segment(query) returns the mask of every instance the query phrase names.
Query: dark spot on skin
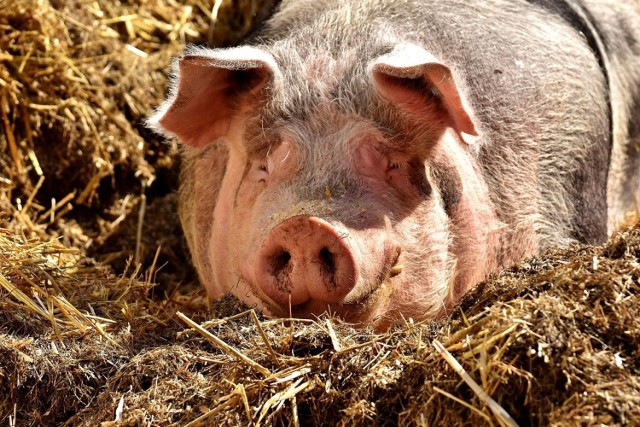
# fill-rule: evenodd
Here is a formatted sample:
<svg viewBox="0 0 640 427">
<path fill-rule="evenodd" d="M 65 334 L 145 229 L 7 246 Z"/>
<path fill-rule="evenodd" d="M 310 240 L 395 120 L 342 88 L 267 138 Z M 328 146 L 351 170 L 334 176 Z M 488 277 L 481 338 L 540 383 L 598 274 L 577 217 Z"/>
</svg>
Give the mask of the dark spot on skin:
<svg viewBox="0 0 640 427">
<path fill-rule="evenodd" d="M 462 184 L 461 179 L 456 168 L 455 167 L 441 166 L 433 168 L 433 175 L 435 179 L 435 185 L 439 188 L 442 201 L 444 205 L 445 211 L 449 214 L 451 209 L 460 201 L 462 190 L 461 192 Z"/>
<path fill-rule="evenodd" d="M 431 185 L 428 180 L 426 176 L 424 164 L 418 160 L 410 161 L 409 164 L 408 178 L 411 185 L 415 187 L 419 192 L 422 198 L 426 199 L 430 197 L 432 190 Z"/>
<path fill-rule="evenodd" d="M 633 29 L 635 25 L 632 23 L 630 23 L 626 17 L 621 17 L 619 24 L 620 31 L 623 33 L 625 41 L 629 47 L 635 55 L 640 55 L 640 40 L 636 37 Z"/>
<path fill-rule="evenodd" d="M 605 48 L 610 44 L 607 36 L 607 32 L 602 30 L 600 21 L 591 14 L 588 8 L 565 1 L 549 0 L 538 0 L 534 3 L 537 3 L 551 12 L 560 16 L 570 25 L 584 36 L 589 46 L 595 55 L 602 70 L 606 69 L 604 63 L 603 54 L 598 47 L 597 39 L 600 38 Z"/>
<path fill-rule="evenodd" d="M 636 89 L 634 93 L 631 97 L 632 99 L 630 111 L 631 113 L 631 117 L 628 124 L 628 133 L 630 139 L 636 141 L 636 143 L 640 143 L 640 89 Z M 629 158 L 637 160 L 640 156 L 629 153 Z"/>
</svg>

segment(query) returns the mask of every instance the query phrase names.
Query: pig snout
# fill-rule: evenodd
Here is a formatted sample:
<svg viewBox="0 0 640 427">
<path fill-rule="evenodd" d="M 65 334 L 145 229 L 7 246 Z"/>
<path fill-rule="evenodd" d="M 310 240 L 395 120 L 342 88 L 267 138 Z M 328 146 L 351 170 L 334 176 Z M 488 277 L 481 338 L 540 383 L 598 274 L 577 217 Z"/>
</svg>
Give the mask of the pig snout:
<svg viewBox="0 0 640 427">
<path fill-rule="evenodd" d="M 255 269 L 256 282 L 260 289 L 275 302 L 283 307 L 301 305 L 311 300 L 329 303 L 339 302 L 355 287 L 359 274 L 359 268 L 353 249 L 346 238 L 346 234 L 322 219 L 310 216 L 296 216 L 282 222 L 269 232 L 259 252 Z"/>
</svg>

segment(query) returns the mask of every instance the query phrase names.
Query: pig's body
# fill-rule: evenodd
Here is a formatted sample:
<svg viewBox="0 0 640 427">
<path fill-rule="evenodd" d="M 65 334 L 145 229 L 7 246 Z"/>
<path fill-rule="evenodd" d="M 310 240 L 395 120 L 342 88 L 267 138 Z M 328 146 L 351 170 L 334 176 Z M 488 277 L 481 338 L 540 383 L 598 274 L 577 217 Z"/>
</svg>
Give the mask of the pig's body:
<svg viewBox="0 0 640 427">
<path fill-rule="evenodd" d="M 177 136 L 185 144 L 181 215 L 195 264 L 204 285 L 214 298 L 229 292 L 273 315 L 315 315 L 328 309 L 350 320 L 385 326 L 402 316 L 422 319 L 442 315 L 469 289 L 488 274 L 550 247 L 578 242 L 600 243 L 640 197 L 640 11 L 637 2 L 585 2 L 523 1 L 470 2 L 466 0 L 410 1 L 359 1 L 297 0 L 283 2 L 277 12 L 245 46 L 228 50 L 191 50 L 180 60 L 179 83 L 151 121 L 161 131 Z"/>
</svg>

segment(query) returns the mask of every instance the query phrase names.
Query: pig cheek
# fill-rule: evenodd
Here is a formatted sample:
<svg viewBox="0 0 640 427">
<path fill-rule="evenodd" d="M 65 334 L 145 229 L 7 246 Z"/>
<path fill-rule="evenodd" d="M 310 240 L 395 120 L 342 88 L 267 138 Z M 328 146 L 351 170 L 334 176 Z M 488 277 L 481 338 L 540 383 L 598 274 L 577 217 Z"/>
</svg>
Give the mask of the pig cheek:
<svg viewBox="0 0 640 427">
<path fill-rule="evenodd" d="M 220 296 L 239 286 L 238 261 L 242 252 L 242 246 L 246 239 L 246 218 L 252 207 L 246 205 L 246 200 L 237 199 L 238 190 L 241 185 L 245 162 L 231 154 L 227 166 L 227 170 L 222 182 L 218 199 L 213 214 L 213 223 L 209 237 L 209 259 L 216 286 L 216 296 Z"/>
<path fill-rule="evenodd" d="M 224 263 L 229 275 L 232 287 L 231 292 L 246 304 L 259 309 L 267 315 L 276 313 L 277 310 L 272 310 L 270 301 L 256 285 L 254 268 L 257 262 L 260 245 L 264 238 L 266 233 L 263 221 L 263 214 L 266 210 L 266 204 L 270 194 L 265 183 L 252 179 L 248 173 L 237 188 L 233 195 L 235 203 L 226 207 L 231 214 L 227 216 L 230 220 L 226 222 L 220 222 L 220 233 L 231 234 L 227 239 L 228 255 Z"/>
<path fill-rule="evenodd" d="M 199 154 L 197 159 L 195 159 L 192 177 L 183 177 L 183 183 L 188 181 L 192 182 L 193 194 L 190 198 L 181 198 L 181 209 L 192 210 L 186 214 L 192 216 L 193 220 L 188 226 L 187 232 L 191 235 L 192 253 L 203 285 L 211 297 L 215 298 L 221 295 L 223 291 L 219 287 L 213 275 L 213 271 L 211 251 L 218 249 L 210 247 L 215 240 L 211 238 L 212 234 L 214 219 L 213 213 L 219 198 L 221 183 L 224 177 L 227 159 L 227 153 L 225 149 L 215 149 Z"/>
<path fill-rule="evenodd" d="M 448 217 L 442 206 L 436 200 L 424 203 L 395 227 L 403 245 L 403 254 L 401 259 L 403 266 L 403 272 L 391 280 L 393 288 L 389 297 L 387 309 L 387 315 L 392 317 L 400 313 L 406 318 L 434 318 L 444 309 L 452 275 L 454 260 L 449 251 L 450 234 Z"/>
</svg>

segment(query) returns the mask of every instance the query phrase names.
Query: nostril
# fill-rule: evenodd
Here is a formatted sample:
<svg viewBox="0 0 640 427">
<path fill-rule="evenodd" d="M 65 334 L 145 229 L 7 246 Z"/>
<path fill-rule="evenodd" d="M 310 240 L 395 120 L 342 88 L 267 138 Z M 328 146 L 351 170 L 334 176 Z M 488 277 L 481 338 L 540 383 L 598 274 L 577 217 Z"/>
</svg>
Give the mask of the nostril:
<svg viewBox="0 0 640 427">
<path fill-rule="evenodd" d="M 359 277 L 358 267 L 350 242 L 342 225 L 335 226 L 319 218 L 302 215 L 284 220 L 273 228 L 265 237 L 253 263 L 253 271 L 249 271 L 246 278 L 255 280 L 257 297 L 264 297 L 265 302 L 271 302 L 286 310 L 289 305 L 302 307 L 305 303 L 315 304 L 319 307 L 327 303 L 342 303 L 344 298 L 354 288 Z"/>
<path fill-rule="evenodd" d="M 282 249 L 272 257 L 271 267 L 273 275 L 277 276 L 286 270 L 288 266 L 291 259 L 291 254 L 287 251 Z"/>
<path fill-rule="evenodd" d="M 336 271 L 336 267 L 334 255 L 330 251 L 327 247 L 323 247 L 319 253 L 319 258 L 321 265 L 323 271 L 329 274 L 333 275 Z"/>
</svg>

